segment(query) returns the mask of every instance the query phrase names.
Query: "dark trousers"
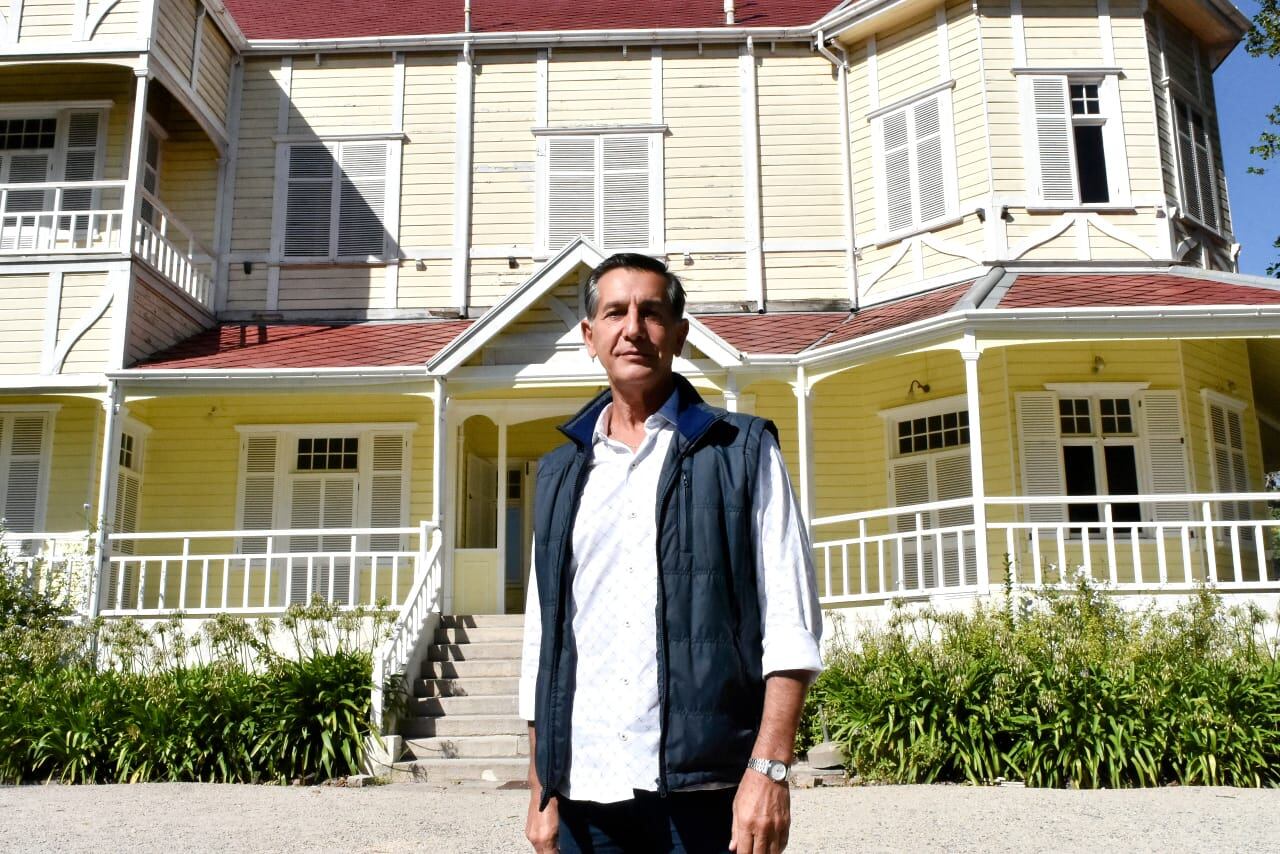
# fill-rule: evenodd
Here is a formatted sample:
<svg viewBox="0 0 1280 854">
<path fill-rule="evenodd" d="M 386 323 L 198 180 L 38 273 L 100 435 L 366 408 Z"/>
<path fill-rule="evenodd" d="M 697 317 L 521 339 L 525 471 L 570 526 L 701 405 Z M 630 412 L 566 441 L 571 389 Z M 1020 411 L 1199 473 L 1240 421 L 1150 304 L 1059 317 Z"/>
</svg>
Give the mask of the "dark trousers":
<svg viewBox="0 0 1280 854">
<path fill-rule="evenodd" d="M 732 831 L 732 808 L 736 788 L 673 793 L 664 798 L 653 792 L 636 791 L 632 800 L 609 804 L 559 799 L 559 849 L 562 854 L 713 854 L 727 853 Z"/>
</svg>

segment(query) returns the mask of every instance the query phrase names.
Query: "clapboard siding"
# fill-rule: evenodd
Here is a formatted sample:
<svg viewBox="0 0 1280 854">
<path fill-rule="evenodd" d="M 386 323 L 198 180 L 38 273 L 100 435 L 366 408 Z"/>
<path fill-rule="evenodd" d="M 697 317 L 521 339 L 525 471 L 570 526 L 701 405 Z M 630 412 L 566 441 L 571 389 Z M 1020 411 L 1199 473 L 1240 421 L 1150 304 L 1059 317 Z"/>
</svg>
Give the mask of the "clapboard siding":
<svg viewBox="0 0 1280 854">
<path fill-rule="evenodd" d="M 648 123 L 651 118 L 651 55 L 648 50 L 637 48 L 629 49 L 624 57 L 622 48 L 600 49 L 555 49 L 548 63 L 548 124 L 555 126 L 582 126 L 606 124 L 629 124 Z"/>
<path fill-rule="evenodd" d="M 125 365 L 129 366 L 155 353 L 168 348 L 200 332 L 207 325 L 198 318 L 193 309 L 179 304 L 181 299 L 165 288 L 157 288 L 142 279 L 135 279 L 132 289 L 130 311 L 126 341 Z"/>
<path fill-rule="evenodd" d="M 222 123 L 226 124 L 231 73 L 234 56 L 234 51 L 213 20 L 206 14 L 201 23 L 201 59 L 197 74 L 196 86 L 199 96 Z"/>
<path fill-rule="evenodd" d="M 170 135 L 163 141 L 159 191 L 159 198 L 206 247 L 212 247 L 217 194 L 218 158 L 217 150 L 196 122 L 183 114 L 177 114 L 168 120 L 166 129 Z"/>
<path fill-rule="evenodd" d="M 39 374 L 45 324 L 45 303 L 49 285 L 48 274 L 0 275 L 0 292 L 3 296 L 0 305 L 4 307 L 0 314 L 0 375 Z"/>
<path fill-rule="evenodd" d="M 167 60 L 180 75 L 183 81 L 189 83 L 194 53 L 194 42 L 197 13 L 196 0 L 154 0 L 156 4 L 155 38 L 154 43 L 156 51 Z"/>
<path fill-rule="evenodd" d="M 272 139 L 276 135 L 280 100 L 282 95 L 280 59 L 246 59 L 244 70 L 242 105 L 240 118 L 231 247 L 233 253 L 265 254 L 270 250 L 271 238 L 276 145 Z"/>
<path fill-rule="evenodd" d="M 106 272 L 68 273 L 63 276 L 58 324 L 57 343 L 60 351 L 67 346 L 77 328 L 95 313 L 95 308 L 110 285 Z M 109 367 L 113 321 L 113 317 L 119 308 L 114 302 L 92 324 L 85 332 L 74 339 L 61 368 L 61 374 L 100 373 Z"/>
<path fill-rule="evenodd" d="M 390 54 L 362 54 L 355 56 L 321 56 L 318 64 L 313 57 L 296 57 L 293 63 L 288 132 L 292 135 L 316 135 L 390 130 L 391 125 L 394 78 L 393 60 Z"/>
<path fill-rule="evenodd" d="M 891 103 L 937 83 L 940 77 L 935 14 L 933 10 L 905 25 L 883 33 L 877 33 L 876 44 L 878 71 L 878 92 L 881 104 Z"/>
<path fill-rule="evenodd" d="M 70 41 L 73 36 L 73 29 L 75 22 L 75 0 L 25 0 L 22 7 L 21 25 L 19 31 L 19 42 L 32 44 L 43 42 Z M 5 9 L 7 18 L 11 6 Z"/>
<path fill-rule="evenodd" d="M 532 130 L 535 123 L 536 93 L 536 68 L 534 51 L 482 55 L 478 59 L 474 81 L 472 243 L 476 246 L 531 246 L 534 238 L 534 200 L 536 145 Z M 473 263 L 473 279 L 476 288 L 490 294 L 505 292 L 509 279 L 504 258 L 501 265 Z M 472 302 L 491 305 L 489 295 L 481 303 L 478 294 Z"/>
<path fill-rule="evenodd" d="M 1195 492 L 1215 492 L 1204 402 L 1200 392 L 1204 389 L 1210 389 L 1245 402 L 1247 406 L 1242 422 L 1250 490 L 1262 490 L 1263 482 L 1261 440 L 1255 408 L 1247 342 L 1243 340 L 1216 339 L 1212 340 L 1186 340 L 1173 344 L 1180 351 L 1184 382 L 1183 405 L 1188 427 L 1188 438 Z"/>
<path fill-rule="evenodd" d="M 1100 65 L 1103 57 L 1096 0 L 1022 0 L 1028 65 L 1035 66 Z"/>
</svg>

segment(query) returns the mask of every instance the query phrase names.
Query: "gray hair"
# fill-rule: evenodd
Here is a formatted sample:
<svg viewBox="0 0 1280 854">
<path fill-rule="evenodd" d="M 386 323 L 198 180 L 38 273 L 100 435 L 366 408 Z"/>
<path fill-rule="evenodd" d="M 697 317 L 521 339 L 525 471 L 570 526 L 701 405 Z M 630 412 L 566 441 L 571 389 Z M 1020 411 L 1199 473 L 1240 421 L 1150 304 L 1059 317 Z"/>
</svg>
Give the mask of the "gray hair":
<svg viewBox="0 0 1280 854">
<path fill-rule="evenodd" d="M 644 254 L 634 253 L 617 253 L 607 258 L 593 269 L 585 285 L 585 311 L 587 320 L 594 320 L 598 309 L 599 299 L 599 281 L 606 274 L 617 269 L 624 269 L 651 272 L 664 279 L 666 300 L 671 307 L 677 320 L 683 318 L 686 298 L 682 282 L 663 261 Z"/>
</svg>

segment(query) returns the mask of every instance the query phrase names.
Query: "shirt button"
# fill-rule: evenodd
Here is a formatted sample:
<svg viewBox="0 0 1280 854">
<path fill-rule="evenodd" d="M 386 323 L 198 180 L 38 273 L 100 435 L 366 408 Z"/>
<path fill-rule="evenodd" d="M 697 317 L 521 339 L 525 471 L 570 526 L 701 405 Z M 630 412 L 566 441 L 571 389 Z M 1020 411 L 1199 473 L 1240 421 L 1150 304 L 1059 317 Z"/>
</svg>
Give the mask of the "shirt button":
<svg viewBox="0 0 1280 854">
<path fill-rule="evenodd" d="M 620 733 L 619 736 L 620 740 L 624 742 L 628 741 L 628 735 L 625 733 Z"/>
</svg>

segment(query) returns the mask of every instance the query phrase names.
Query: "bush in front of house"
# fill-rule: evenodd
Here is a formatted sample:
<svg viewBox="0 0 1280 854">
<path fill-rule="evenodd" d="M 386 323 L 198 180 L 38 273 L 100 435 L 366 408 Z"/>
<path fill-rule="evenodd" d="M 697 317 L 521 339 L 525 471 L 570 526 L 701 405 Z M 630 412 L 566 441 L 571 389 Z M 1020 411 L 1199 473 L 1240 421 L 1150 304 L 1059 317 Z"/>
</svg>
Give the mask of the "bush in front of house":
<svg viewBox="0 0 1280 854">
<path fill-rule="evenodd" d="M 1007 588 L 1003 603 L 963 614 L 897 609 L 886 626 L 841 639 L 809 696 L 799 747 L 821 741 L 824 715 L 832 739 L 843 746 L 850 769 L 866 780 L 901 783 L 1022 781 L 1034 787 L 1113 787 L 1172 785 L 1280 786 L 1280 679 L 1275 620 L 1254 607 L 1227 609 L 1216 594 L 1204 589 L 1172 613 L 1126 610 L 1081 575 L 1074 585 L 1029 595 Z"/>
<path fill-rule="evenodd" d="M 371 653 L 359 630 L 365 613 L 341 612 L 320 603 L 292 607 L 281 620 L 249 622 L 224 615 L 206 623 L 199 637 L 187 638 L 178 617 L 147 630 L 133 620 L 78 624 L 29 585 L 0 550 L 0 783 L 54 780 L 72 783 L 171 781 L 250 782 L 317 780 L 358 772 L 370 727 Z M 270 642 L 276 631 L 291 637 L 295 655 L 275 653 Z M 374 612 L 375 638 L 385 623 L 384 612 Z"/>
</svg>

